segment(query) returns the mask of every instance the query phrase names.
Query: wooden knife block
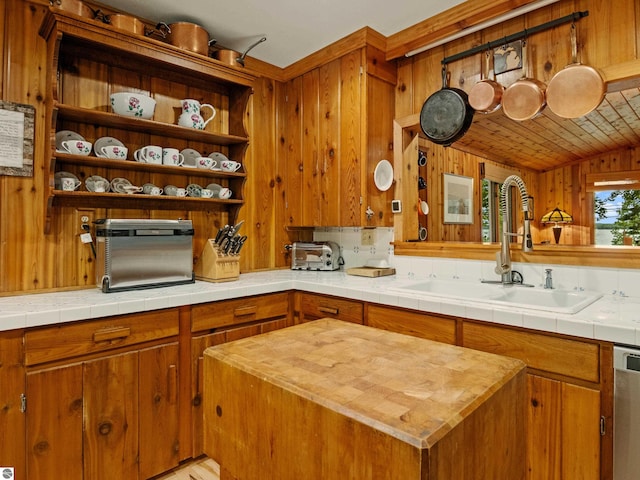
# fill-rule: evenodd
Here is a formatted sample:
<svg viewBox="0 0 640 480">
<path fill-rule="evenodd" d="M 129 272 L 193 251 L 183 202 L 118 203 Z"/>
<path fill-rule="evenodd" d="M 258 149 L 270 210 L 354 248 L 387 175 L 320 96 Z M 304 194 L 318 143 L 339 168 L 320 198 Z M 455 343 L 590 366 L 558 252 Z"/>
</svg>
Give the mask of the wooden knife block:
<svg viewBox="0 0 640 480">
<path fill-rule="evenodd" d="M 195 266 L 195 270 L 196 279 L 201 280 L 215 282 L 220 282 L 237 280 L 240 274 L 239 267 L 240 255 L 231 255 L 222 253 L 213 239 L 209 239 L 206 243 L 200 256 Z"/>
</svg>

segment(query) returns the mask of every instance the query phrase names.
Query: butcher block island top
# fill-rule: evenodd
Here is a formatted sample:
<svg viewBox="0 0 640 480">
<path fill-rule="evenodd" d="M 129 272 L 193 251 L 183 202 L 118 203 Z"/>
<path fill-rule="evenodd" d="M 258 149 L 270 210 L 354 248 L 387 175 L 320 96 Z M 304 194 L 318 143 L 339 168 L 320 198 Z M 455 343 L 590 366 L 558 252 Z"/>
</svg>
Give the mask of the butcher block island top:
<svg viewBox="0 0 640 480">
<path fill-rule="evenodd" d="M 525 365 L 518 360 L 331 319 L 323 319 L 213 347 L 206 350 L 204 372 L 205 452 L 221 465 L 221 479 L 326 480 L 340 479 L 441 480 L 465 479 L 520 480 L 525 474 L 524 436 L 525 396 Z"/>
</svg>

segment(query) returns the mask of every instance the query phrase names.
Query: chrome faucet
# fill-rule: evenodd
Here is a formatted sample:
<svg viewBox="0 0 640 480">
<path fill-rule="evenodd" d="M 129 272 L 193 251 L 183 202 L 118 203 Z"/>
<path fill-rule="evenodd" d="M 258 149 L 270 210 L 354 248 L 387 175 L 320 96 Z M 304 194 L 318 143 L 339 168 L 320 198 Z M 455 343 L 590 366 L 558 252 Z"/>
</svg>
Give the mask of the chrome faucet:
<svg viewBox="0 0 640 480">
<path fill-rule="evenodd" d="M 495 273 L 502 276 L 500 282 L 504 285 L 511 285 L 515 283 L 522 285 L 529 286 L 521 282 L 514 282 L 514 278 L 510 253 L 510 237 L 516 236 L 522 236 L 522 252 L 533 252 L 533 246 L 530 229 L 530 222 L 532 214 L 529 210 L 528 194 L 523 180 L 518 175 L 511 175 L 506 179 L 502 185 L 500 193 L 500 211 L 502 218 L 502 228 L 501 247 L 500 251 L 496 253 L 496 264 Z M 509 210 L 508 193 L 510 187 L 515 185 L 518 188 L 521 198 L 522 209 L 524 213 L 524 229 L 523 234 L 508 232 L 510 214 Z"/>
<path fill-rule="evenodd" d="M 544 289 L 551 289 L 555 288 L 553 286 L 552 269 L 545 269 L 546 275 L 545 280 Z"/>
</svg>

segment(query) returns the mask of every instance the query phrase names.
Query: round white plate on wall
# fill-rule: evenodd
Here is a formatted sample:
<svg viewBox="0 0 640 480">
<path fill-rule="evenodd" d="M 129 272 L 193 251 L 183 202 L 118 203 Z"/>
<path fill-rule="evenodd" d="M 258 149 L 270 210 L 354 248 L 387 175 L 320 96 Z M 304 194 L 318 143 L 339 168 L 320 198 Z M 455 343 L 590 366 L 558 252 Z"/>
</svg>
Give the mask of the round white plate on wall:
<svg viewBox="0 0 640 480">
<path fill-rule="evenodd" d="M 374 171 L 374 182 L 377 188 L 381 191 L 385 191 L 389 189 L 393 183 L 393 168 L 391 164 L 388 160 L 384 159 L 379 161 Z"/>
</svg>

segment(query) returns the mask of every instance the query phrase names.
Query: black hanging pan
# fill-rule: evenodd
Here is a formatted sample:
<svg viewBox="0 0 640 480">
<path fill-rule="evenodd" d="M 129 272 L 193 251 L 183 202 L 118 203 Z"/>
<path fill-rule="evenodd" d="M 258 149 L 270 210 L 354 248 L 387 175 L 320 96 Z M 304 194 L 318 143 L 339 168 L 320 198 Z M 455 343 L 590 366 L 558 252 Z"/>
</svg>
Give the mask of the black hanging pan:
<svg viewBox="0 0 640 480">
<path fill-rule="evenodd" d="M 442 145 L 449 146 L 463 136 L 471 125 L 475 110 L 469 105 L 467 93 L 460 89 L 448 87 L 448 73 L 444 65 L 442 72 L 443 87 L 428 98 L 423 105 L 420 116 L 420 125 L 427 138 L 434 143 Z"/>
</svg>

